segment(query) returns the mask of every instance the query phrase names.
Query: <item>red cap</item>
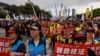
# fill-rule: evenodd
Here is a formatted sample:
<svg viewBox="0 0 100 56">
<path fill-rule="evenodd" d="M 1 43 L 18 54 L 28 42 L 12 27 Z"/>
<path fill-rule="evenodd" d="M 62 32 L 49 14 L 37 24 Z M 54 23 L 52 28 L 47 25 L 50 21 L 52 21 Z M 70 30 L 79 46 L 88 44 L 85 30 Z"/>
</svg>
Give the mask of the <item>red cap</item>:
<svg viewBox="0 0 100 56">
<path fill-rule="evenodd" d="M 7 32 L 10 34 L 17 32 L 16 31 L 16 30 L 12 28 Z"/>
<path fill-rule="evenodd" d="M 76 34 L 75 38 L 85 37 L 85 33 L 83 31 L 79 31 L 77 35 Z"/>
<path fill-rule="evenodd" d="M 15 33 L 17 31 L 13 30 L 9 30 L 8 33 Z"/>
<path fill-rule="evenodd" d="M 19 33 L 19 30 L 17 28 L 11 27 L 8 32 L 10 34 L 15 33 Z"/>
</svg>

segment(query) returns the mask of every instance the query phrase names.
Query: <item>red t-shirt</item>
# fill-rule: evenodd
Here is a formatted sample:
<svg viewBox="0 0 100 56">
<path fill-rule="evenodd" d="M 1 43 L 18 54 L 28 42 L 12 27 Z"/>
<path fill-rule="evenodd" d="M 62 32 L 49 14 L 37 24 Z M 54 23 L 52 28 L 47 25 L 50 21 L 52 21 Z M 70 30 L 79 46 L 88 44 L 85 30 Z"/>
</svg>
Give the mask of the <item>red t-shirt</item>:
<svg viewBox="0 0 100 56">
<path fill-rule="evenodd" d="M 50 30 L 49 26 L 42 26 L 42 30 L 41 28 L 43 34 L 47 35 L 46 36 L 50 35 Z"/>
<path fill-rule="evenodd" d="M 57 28 L 56 30 L 55 28 L 54 34 L 57 35 L 61 34 L 63 30 L 63 28 Z"/>
<path fill-rule="evenodd" d="M 74 34 L 74 29 L 76 28 L 72 27 L 68 27 L 70 28 L 64 28 L 63 35 L 70 35 Z"/>
</svg>

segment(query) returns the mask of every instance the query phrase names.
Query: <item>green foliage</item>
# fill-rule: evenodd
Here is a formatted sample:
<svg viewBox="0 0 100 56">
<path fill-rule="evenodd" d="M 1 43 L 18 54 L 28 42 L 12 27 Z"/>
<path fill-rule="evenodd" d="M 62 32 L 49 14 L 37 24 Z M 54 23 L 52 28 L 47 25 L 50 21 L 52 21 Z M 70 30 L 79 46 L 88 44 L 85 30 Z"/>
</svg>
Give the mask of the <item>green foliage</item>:
<svg viewBox="0 0 100 56">
<path fill-rule="evenodd" d="M 0 12 L 0 18 L 5 18 L 5 14 L 7 14 L 1 11 Z"/>
<path fill-rule="evenodd" d="M 94 9 L 93 12 L 93 17 L 100 16 L 100 8 L 96 8 L 98 9 Z"/>
<path fill-rule="evenodd" d="M 81 19 L 82 14 L 77 14 L 76 18 L 77 17 L 79 19 Z"/>
<path fill-rule="evenodd" d="M 9 11 L 10 14 L 16 13 L 14 14 L 21 14 L 19 13 L 23 14 L 32 15 L 34 14 L 31 4 L 27 3 L 24 5 L 19 6 L 13 5 L 9 5 L 5 6 L 5 8 L 4 9 Z M 48 17 L 51 17 L 51 14 L 47 11 L 40 9 L 37 5 L 33 5 L 36 13 L 38 17 L 42 12 L 45 12 Z"/>
</svg>

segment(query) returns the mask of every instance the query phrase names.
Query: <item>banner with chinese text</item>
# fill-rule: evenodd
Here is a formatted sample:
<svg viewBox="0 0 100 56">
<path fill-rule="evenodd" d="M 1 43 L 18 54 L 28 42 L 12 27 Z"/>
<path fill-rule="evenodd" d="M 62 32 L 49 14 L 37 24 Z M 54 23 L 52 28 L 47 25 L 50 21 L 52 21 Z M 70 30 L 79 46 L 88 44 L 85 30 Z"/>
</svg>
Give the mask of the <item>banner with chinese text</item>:
<svg viewBox="0 0 100 56">
<path fill-rule="evenodd" d="M 55 51 L 54 56 L 87 56 L 87 52 L 88 54 L 87 49 L 87 45 L 72 45 L 59 43 L 55 43 Z"/>
<path fill-rule="evenodd" d="M 0 37 L 0 56 L 11 56 L 9 55 L 10 49 L 10 41 L 9 43 L 10 40 L 6 38 L 2 37 Z"/>
<path fill-rule="evenodd" d="M 100 44 L 95 44 L 91 45 L 88 45 L 88 47 L 94 51 L 96 55 L 96 56 L 100 56 Z"/>
</svg>

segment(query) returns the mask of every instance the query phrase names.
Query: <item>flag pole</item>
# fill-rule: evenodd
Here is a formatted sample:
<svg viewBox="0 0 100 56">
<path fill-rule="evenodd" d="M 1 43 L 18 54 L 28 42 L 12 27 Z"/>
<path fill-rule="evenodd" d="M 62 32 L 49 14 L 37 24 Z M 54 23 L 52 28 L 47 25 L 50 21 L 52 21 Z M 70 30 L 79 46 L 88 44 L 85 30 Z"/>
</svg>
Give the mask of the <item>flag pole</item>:
<svg viewBox="0 0 100 56">
<path fill-rule="evenodd" d="M 93 15 L 93 6 L 91 6 L 91 16 L 90 16 L 92 19 Z"/>
<path fill-rule="evenodd" d="M 56 16 L 58 16 L 57 13 L 57 7 L 55 3 L 55 12 Z"/>
<path fill-rule="evenodd" d="M 28 0 L 32 7 L 34 14 L 34 16 L 38 19 L 36 12 L 31 1 L 32 0 Z"/>
</svg>

